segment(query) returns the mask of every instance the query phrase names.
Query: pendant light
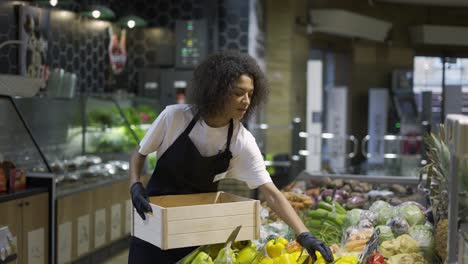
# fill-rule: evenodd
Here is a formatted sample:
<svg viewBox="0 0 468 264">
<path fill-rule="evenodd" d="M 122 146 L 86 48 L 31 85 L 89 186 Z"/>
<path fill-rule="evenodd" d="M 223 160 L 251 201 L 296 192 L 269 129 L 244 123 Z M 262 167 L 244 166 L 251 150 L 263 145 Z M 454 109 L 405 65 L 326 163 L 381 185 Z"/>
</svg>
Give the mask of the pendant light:
<svg viewBox="0 0 468 264">
<path fill-rule="evenodd" d="M 147 24 L 147 22 L 142 18 L 138 16 L 134 15 L 128 15 L 119 19 L 118 23 L 120 26 L 130 28 L 130 29 L 138 27 L 145 27 Z"/>
<path fill-rule="evenodd" d="M 110 20 L 115 18 L 116 16 L 114 12 L 109 8 L 105 6 L 101 5 L 94 5 L 89 8 L 85 11 L 81 12 L 81 16 L 94 19 L 106 20 Z"/>
</svg>

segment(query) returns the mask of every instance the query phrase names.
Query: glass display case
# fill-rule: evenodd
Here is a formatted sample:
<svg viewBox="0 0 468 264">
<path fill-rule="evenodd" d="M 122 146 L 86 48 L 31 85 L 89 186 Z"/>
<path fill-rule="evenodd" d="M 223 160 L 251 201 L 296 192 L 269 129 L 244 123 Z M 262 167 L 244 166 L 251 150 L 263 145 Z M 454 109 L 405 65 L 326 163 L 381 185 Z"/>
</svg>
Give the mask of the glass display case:
<svg viewBox="0 0 468 264">
<path fill-rule="evenodd" d="M 28 129 L 23 122 L 17 111 L 15 103 L 10 97 L 4 96 L 0 96 L 0 128 L 2 132 L 0 135 L 0 161 L 11 161 L 18 167 L 27 169 L 29 171 L 47 171 L 47 165 L 41 152 L 38 148 L 28 132 Z"/>
<path fill-rule="evenodd" d="M 57 197 L 105 183 L 117 179 L 128 179 L 129 157 L 131 153 L 136 147 L 159 112 L 159 105 L 154 101 L 126 95 L 87 95 L 70 99 L 52 98 L 19 98 L 13 99 L 29 127 L 45 157 L 46 163 L 51 167 L 57 186 Z M 32 166 L 33 171 L 40 172 L 46 172 L 45 166 Z M 36 157 L 23 156 L 31 160 L 37 160 Z M 155 157 L 149 161 L 155 163 Z M 151 164 L 146 167 L 151 168 Z"/>
<path fill-rule="evenodd" d="M 56 98 L 44 97 L 22 98 L 2 97 L 0 103 L 1 126 L 5 136 L 1 136 L 0 153 L 3 159 L 15 160 L 17 165 L 28 169 L 30 177 L 36 181 L 46 182 L 50 192 L 51 234 L 51 252 L 52 260 L 68 259 L 74 261 L 85 258 L 92 259 L 94 255 L 104 248 L 111 248 L 116 245 L 126 245 L 126 239 L 130 233 L 131 219 L 131 203 L 128 190 L 128 181 L 129 157 L 160 111 L 159 102 L 124 94 L 115 95 L 84 95 L 72 98 Z M 63 250 L 62 246 L 71 245 L 73 240 L 84 244 L 77 247 L 87 250 L 78 252 Z M 87 234 L 77 234 L 67 231 L 73 225 L 84 225 Z M 100 244 L 91 244 L 91 237 L 100 240 Z M 94 224 L 100 224 L 99 232 L 94 232 Z M 146 171 L 153 168 L 148 162 Z M 152 162 L 154 167 L 156 158 L 152 157 Z"/>
</svg>

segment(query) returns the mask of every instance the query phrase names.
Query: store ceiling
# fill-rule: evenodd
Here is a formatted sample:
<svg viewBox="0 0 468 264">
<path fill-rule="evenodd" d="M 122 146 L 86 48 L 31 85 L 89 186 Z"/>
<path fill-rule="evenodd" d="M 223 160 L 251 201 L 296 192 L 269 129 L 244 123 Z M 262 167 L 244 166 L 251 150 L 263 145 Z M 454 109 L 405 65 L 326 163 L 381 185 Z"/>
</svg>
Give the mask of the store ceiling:
<svg viewBox="0 0 468 264">
<path fill-rule="evenodd" d="M 427 5 L 448 6 L 464 6 L 468 7 L 468 0 L 375 0 L 379 2 L 399 3 L 406 4 L 423 5 Z"/>
</svg>

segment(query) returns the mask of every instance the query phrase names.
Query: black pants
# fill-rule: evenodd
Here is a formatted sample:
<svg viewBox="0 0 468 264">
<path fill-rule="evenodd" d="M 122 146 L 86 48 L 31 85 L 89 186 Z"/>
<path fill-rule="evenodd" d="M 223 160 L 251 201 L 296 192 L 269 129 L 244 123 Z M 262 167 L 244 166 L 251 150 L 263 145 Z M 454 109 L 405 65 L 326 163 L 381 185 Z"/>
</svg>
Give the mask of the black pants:
<svg viewBox="0 0 468 264">
<path fill-rule="evenodd" d="M 131 264 L 167 264 L 172 264 L 177 262 L 197 248 L 198 247 L 176 248 L 178 249 L 163 250 L 147 242 L 136 237 L 132 236 L 130 240 L 130 245 L 128 263 Z"/>
</svg>

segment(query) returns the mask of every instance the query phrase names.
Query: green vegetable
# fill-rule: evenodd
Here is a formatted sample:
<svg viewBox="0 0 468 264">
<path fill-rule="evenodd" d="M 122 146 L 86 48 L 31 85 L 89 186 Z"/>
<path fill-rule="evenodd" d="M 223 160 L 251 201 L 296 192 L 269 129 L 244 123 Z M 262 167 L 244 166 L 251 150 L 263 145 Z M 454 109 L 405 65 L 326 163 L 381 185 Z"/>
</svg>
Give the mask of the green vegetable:
<svg viewBox="0 0 468 264">
<path fill-rule="evenodd" d="M 308 212 L 308 216 L 315 219 L 320 219 L 326 217 L 329 212 L 330 211 L 325 210 L 321 208 L 320 208 L 316 210 L 312 210 Z"/>
<path fill-rule="evenodd" d="M 322 221 L 317 219 L 310 219 L 306 221 L 306 224 L 309 229 L 311 228 L 315 228 L 320 229 L 322 226 Z"/>
<path fill-rule="evenodd" d="M 345 222 L 345 226 L 347 227 L 352 226 L 357 226 L 360 220 L 361 212 L 364 210 L 360 209 L 353 209 L 347 212 L 347 218 Z"/>
<path fill-rule="evenodd" d="M 380 244 L 385 241 L 394 239 L 394 236 L 392 231 L 390 227 L 385 225 L 380 225 L 375 228 L 375 230 L 379 229 L 380 231 L 379 240 L 379 244 Z"/>
<path fill-rule="evenodd" d="M 333 201 L 333 206 L 334 204 L 337 213 L 343 214 L 347 214 L 347 212 L 337 201 Z"/>
<path fill-rule="evenodd" d="M 394 207 L 387 203 L 388 202 L 381 201 L 377 201 L 373 203 L 369 209 L 371 211 L 376 214 L 377 218 L 377 223 L 378 225 L 382 225 L 386 224 L 387 221 L 395 216 L 395 212 Z"/>
<path fill-rule="evenodd" d="M 193 251 L 188 255 L 178 262 L 178 264 L 188 264 L 192 263 L 195 258 L 195 256 L 196 258 L 199 252 L 200 254 L 200 248 L 197 248 L 197 249 Z"/>
<path fill-rule="evenodd" d="M 203 252 L 199 252 L 195 258 L 191 263 L 194 264 L 213 264 L 213 260 L 211 258 L 207 253 Z"/>
<path fill-rule="evenodd" d="M 344 223 L 346 219 L 346 215 L 342 215 L 335 213 L 329 212 L 325 218 L 325 219 L 341 227 Z"/>
<path fill-rule="evenodd" d="M 216 264 L 235 263 L 236 263 L 236 257 L 233 251 L 230 246 L 230 242 L 228 245 L 220 250 L 214 262 Z"/>
<path fill-rule="evenodd" d="M 418 242 L 420 248 L 424 253 L 424 254 L 427 259 L 433 259 L 436 257 L 434 251 L 435 246 L 434 233 L 433 228 L 427 225 L 416 225 L 409 228 L 408 233 L 412 238 Z"/>
<path fill-rule="evenodd" d="M 330 212 L 333 211 L 333 207 L 332 204 L 322 201 L 321 200 L 318 204 L 318 208 L 323 209 Z"/>
<path fill-rule="evenodd" d="M 410 205 L 405 205 L 398 207 L 398 215 L 406 220 L 410 226 L 419 225 L 423 225 L 426 221 L 424 214 L 418 206 L 409 204 Z"/>
</svg>

